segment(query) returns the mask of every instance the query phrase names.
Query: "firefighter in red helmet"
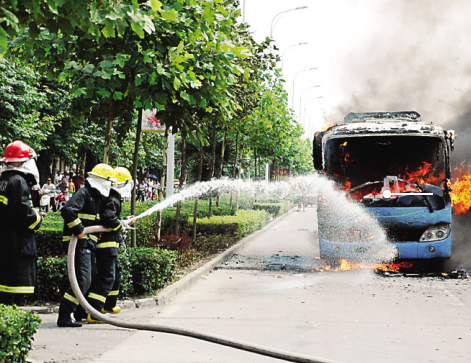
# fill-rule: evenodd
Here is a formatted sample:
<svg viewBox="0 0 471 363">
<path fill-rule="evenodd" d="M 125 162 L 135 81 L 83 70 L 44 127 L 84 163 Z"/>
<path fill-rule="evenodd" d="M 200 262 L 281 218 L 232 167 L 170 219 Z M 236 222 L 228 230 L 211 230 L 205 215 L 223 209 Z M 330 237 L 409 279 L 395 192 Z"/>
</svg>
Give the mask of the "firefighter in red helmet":
<svg viewBox="0 0 471 363">
<path fill-rule="evenodd" d="M 36 281 L 37 255 L 37 250 L 34 233 L 41 225 L 42 217 L 38 211 L 32 208 L 30 187 L 39 183 L 39 173 L 34 159 L 36 155 L 33 149 L 21 141 L 14 141 L 5 148 L 4 155 L 0 161 L 6 164 L 0 176 L 0 303 L 23 305 L 25 294 L 33 294 Z"/>
</svg>

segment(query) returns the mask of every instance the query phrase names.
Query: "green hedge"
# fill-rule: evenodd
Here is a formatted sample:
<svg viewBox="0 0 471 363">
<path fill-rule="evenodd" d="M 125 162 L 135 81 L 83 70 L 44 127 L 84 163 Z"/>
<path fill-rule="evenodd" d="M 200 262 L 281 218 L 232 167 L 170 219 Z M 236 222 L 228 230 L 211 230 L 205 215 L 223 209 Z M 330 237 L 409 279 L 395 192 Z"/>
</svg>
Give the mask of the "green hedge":
<svg viewBox="0 0 471 363">
<path fill-rule="evenodd" d="M 268 220 L 270 216 L 265 210 L 238 210 L 235 216 L 215 216 L 211 218 L 203 218 L 197 220 L 197 230 L 201 233 L 208 236 L 217 234 L 238 237 L 243 237 L 258 229 L 262 228 Z"/>
<path fill-rule="evenodd" d="M 277 217 L 284 214 L 289 211 L 291 206 L 290 201 L 281 201 L 283 202 L 271 203 L 254 203 L 253 208 L 253 209 L 258 210 L 265 210 L 270 214 L 273 216 Z"/>
<path fill-rule="evenodd" d="M 124 270 L 130 274 L 123 274 L 122 286 L 122 297 L 127 296 L 152 293 L 156 290 L 164 287 L 166 283 L 172 280 L 175 276 L 176 270 L 177 252 L 163 249 L 138 247 L 136 248 L 128 249 L 130 256 L 120 255 L 120 261 Z"/>
<path fill-rule="evenodd" d="M 9 363 L 20 363 L 25 362 L 29 352 L 32 348 L 33 335 L 36 333 L 41 320 L 37 314 L 23 310 L 22 310 L 15 306 L 9 306 L 0 304 L 0 362 Z"/>
<path fill-rule="evenodd" d="M 155 290 L 162 288 L 166 283 L 174 278 L 176 270 L 176 259 L 177 252 L 154 248 L 146 248 L 138 247 L 128 249 L 128 255 L 120 254 L 119 258 L 123 269 L 123 275 L 120 296 L 121 298 L 139 294 L 151 293 Z M 69 284 L 67 272 L 67 257 L 38 258 L 37 283 L 35 291 L 32 297 L 33 301 L 59 301 L 63 295 Z"/>
<path fill-rule="evenodd" d="M 51 257 L 47 258 L 39 257 L 37 267 L 37 281 L 35 289 L 35 292 L 32 297 L 36 301 L 59 301 L 64 294 L 69 285 L 67 270 L 67 257 Z"/>
</svg>

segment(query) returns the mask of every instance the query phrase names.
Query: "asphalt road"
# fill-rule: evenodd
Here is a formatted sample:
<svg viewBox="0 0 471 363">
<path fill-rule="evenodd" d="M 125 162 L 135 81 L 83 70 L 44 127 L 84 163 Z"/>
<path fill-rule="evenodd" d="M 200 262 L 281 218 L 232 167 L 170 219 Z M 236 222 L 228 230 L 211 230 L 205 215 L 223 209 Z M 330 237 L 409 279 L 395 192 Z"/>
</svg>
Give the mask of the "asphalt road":
<svg viewBox="0 0 471 363">
<path fill-rule="evenodd" d="M 128 310 L 119 315 L 121 319 L 158 323 L 203 331 L 288 351 L 347 363 L 364 362 L 471 362 L 471 295 L 470 280 L 445 279 L 440 277 L 387 277 L 374 274 L 370 269 L 341 272 L 315 270 L 325 263 L 318 259 L 317 225 L 315 208 L 307 208 L 305 212 L 295 212 L 265 230 L 235 255 L 187 291 L 182 293 L 166 306 Z M 30 355 L 32 359 L 44 362 L 170 362 L 175 363 L 192 362 L 280 362 L 273 359 L 189 338 L 160 333 L 127 330 L 103 325 L 87 325 L 79 329 L 60 329 L 55 327 L 56 314 L 42 315 L 43 323 L 35 337 L 34 350 Z"/>
</svg>

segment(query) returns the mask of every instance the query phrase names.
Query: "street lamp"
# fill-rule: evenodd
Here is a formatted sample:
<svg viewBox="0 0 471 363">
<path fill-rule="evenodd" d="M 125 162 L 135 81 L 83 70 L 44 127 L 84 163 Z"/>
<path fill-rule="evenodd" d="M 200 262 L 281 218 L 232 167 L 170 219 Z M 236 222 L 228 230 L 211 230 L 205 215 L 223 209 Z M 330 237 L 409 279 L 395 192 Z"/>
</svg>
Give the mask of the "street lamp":
<svg viewBox="0 0 471 363">
<path fill-rule="evenodd" d="M 299 71 L 294 75 L 293 80 L 293 84 L 292 101 L 292 107 L 290 108 L 294 109 L 294 102 L 295 88 L 295 84 L 296 76 L 303 72 L 305 72 L 313 70 L 317 70 L 317 68 L 315 67 L 313 68 L 307 69 Z"/>
<path fill-rule="evenodd" d="M 301 92 L 300 98 L 299 115 L 299 121 L 301 122 L 302 100 L 302 99 L 304 92 L 314 88 L 322 87 L 319 85 L 314 85 L 316 86 L 309 87 L 305 89 Z"/>
<path fill-rule="evenodd" d="M 282 59 L 281 67 L 282 72 L 283 70 L 283 66 L 284 62 L 285 54 L 287 51 L 287 50 L 297 46 L 306 45 L 309 43 L 307 42 L 300 42 L 302 43 L 292 45 L 287 47 L 284 51 L 283 50 L 281 61 Z"/>
<path fill-rule="evenodd" d="M 316 101 L 315 100 L 323 98 L 323 96 L 319 96 L 317 97 L 313 97 L 307 100 L 312 100 Z M 301 124 L 302 120 L 302 109 L 300 109 L 299 121 Z M 306 113 L 306 109 L 308 105 L 305 104 L 304 109 L 304 114 L 303 112 L 304 116 Z"/>
<path fill-rule="evenodd" d="M 291 9 L 286 10 L 279 13 L 274 16 L 271 23 L 270 32 L 270 39 L 272 39 L 273 31 L 275 24 L 276 26 L 275 20 L 279 20 L 282 16 L 288 12 L 298 10 L 305 9 L 309 7 L 307 6 L 301 6 L 303 7 L 298 7 Z"/>
</svg>

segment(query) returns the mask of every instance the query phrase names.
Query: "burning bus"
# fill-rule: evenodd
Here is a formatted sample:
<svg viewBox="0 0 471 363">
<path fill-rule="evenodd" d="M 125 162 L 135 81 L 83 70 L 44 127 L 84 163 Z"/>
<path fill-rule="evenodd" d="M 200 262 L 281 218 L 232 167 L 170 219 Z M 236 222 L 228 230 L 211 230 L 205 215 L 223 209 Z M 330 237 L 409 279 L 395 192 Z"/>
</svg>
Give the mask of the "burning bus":
<svg viewBox="0 0 471 363">
<path fill-rule="evenodd" d="M 389 243 L 394 244 L 396 259 L 428 259 L 435 262 L 443 261 L 451 256 L 451 231 L 452 209 L 448 182 L 451 176 L 450 154 L 453 149 L 454 132 L 421 120 L 421 116 L 416 111 L 404 112 L 350 113 L 345 117 L 343 124 L 331 125 L 325 130 L 315 134 L 313 145 L 314 167 L 336 183 L 343 190 L 349 198 L 362 204 L 367 211 L 378 220 L 383 229 Z M 328 214 L 328 197 L 322 197 L 318 203 L 319 242 L 321 258 L 334 259 L 360 259 L 374 257 L 370 242 L 376 238 L 359 226 L 354 230 L 342 231 L 343 220 L 339 220 Z"/>
</svg>

